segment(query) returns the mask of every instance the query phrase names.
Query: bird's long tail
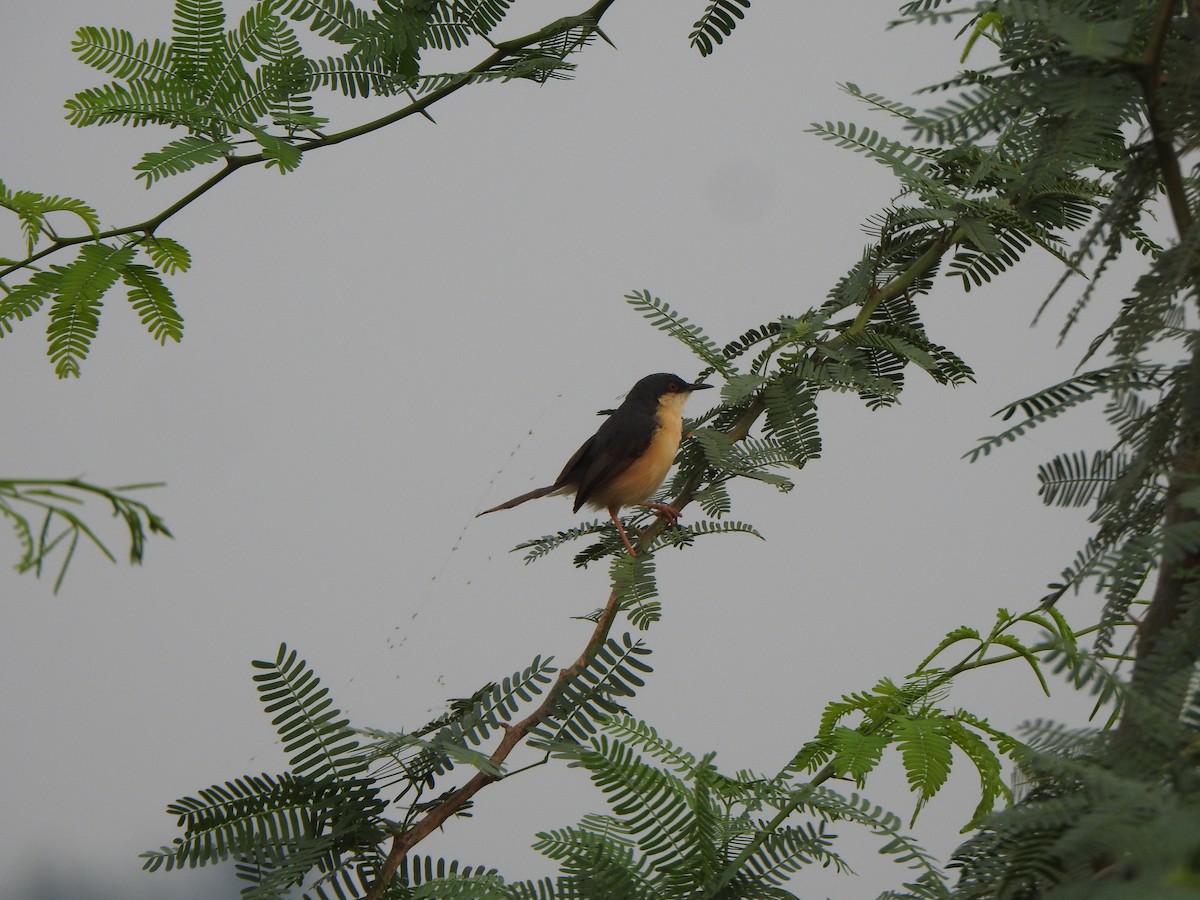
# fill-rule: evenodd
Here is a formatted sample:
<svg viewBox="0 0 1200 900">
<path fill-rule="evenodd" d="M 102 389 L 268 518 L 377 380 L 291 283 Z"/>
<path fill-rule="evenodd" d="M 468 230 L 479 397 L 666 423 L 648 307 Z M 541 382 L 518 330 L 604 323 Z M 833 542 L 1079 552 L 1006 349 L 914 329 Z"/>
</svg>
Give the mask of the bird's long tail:
<svg viewBox="0 0 1200 900">
<path fill-rule="evenodd" d="M 563 487 L 559 485 L 548 485 L 534 490 L 511 499 L 503 503 L 478 513 L 477 517 L 500 510 L 509 509 L 517 506 L 529 500 L 535 499 L 562 491 Z"/>
</svg>

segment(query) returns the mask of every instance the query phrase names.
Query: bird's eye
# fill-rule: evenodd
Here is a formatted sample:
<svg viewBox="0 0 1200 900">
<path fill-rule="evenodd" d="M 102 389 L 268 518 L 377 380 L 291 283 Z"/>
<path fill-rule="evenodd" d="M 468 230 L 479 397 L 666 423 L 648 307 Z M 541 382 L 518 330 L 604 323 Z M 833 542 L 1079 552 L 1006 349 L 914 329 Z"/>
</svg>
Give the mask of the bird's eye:
<svg viewBox="0 0 1200 900">
<path fill-rule="evenodd" d="M 671 381 L 668 386 L 668 390 L 671 392 L 678 392 L 681 388 L 681 384 L 676 381 Z"/>
</svg>

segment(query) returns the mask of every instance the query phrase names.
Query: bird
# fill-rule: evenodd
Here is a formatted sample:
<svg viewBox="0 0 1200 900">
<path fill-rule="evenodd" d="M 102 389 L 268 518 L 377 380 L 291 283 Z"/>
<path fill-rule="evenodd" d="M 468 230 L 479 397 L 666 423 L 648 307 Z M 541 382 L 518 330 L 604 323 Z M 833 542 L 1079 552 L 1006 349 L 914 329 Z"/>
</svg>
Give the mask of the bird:
<svg viewBox="0 0 1200 900">
<path fill-rule="evenodd" d="M 607 511 L 631 556 L 638 556 L 618 516 L 622 508 L 636 505 L 650 508 L 673 524 L 680 517 L 680 510 L 663 503 L 650 502 L 649 498 L 660 486 L 674 461 L 682 436 L 682 410 L 690 393 L 713 387 L 709 384 L 689 382 L 672 373 L 655 373 L 642 378 L 630 389 L 623 402 L 569 460 L 553 484 L 533 490 L 477 514 L 479 516 L 514 507 L 536 498 L 575 491 L 574 512 L 586 505 Z"/>
</svg>

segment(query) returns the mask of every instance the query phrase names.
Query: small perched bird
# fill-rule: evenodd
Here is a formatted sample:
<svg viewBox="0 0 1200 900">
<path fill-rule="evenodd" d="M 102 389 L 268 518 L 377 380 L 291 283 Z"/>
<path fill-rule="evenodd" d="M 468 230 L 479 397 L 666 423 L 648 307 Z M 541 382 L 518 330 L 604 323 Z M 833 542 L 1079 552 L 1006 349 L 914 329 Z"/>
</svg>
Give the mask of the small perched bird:
<svg viewBox="0 0 1200 900">
<path fill-rule="evenodd" d="M 667 504 L 648 502 L 648 498 L 659 488 L 674 460 L 682 437 L 682 410 L 690 392 L 713 387 L 702 383 L 691 384 L 674 374 L 660 373 L 644 377 L 634 385 L 621 405 L 573 455 L 553 484 L 526 493 L 478 514 L 482 515 L 517 506 L 527 501 L 548 495 L 575 492 L 574 511 L 578 512 L 583 505 L 606 509 L 631 555 L 637 555 L 617 515 L 622 507 L 640 505 L 653 509 L 674 524 L 681 512 Z"/>
</svg>

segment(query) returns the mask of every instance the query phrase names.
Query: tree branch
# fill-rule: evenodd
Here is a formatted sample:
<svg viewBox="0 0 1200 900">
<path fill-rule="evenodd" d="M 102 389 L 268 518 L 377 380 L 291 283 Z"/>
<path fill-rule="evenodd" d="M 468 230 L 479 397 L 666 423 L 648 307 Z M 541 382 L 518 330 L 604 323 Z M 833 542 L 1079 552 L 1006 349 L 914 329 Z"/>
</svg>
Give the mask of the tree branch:
<svg viewBox="0 0 1200 900">
<path fill-rule="evenodd" d="M 494 51 L 446 85 L 431 92 L 402 108 L 372 121 L 332 134 L 309 140 L 298 146 L 302 154 L 336 145 L 381 129 L 414 115 L 426 115 L 429 107 L 471 83 L 473 75 L 484 74 L 525 48 L 586 23 L 595 28 L 602 17 L 615 0 L 599 0 L 578 16 L 560 19 L 538 30 L 517 38 L 494 45 Z M 267 157 L 262 153 L 226 157 L 225 168 L 155 216 L 140 223 L 66 238 L 54 237 L 49 246 L 19 262 L 0 268 L 1 279 L 65 248 L 82 243 L 135 234 L 149 235 L 168 220 L 242 168 L 264 162 Z"/>
<path fill-rule="evenodd" d="M 1163 179 L 1163 184 L 1176 227 L 1181 239 L 1185 238 L 1194 224 L 1194 217 L 1188 201 L 1178 155 L 1175 150 L 1172 129 L 1164 120 L 1160 92 L 1163 75 L 1161 70 L 1163 49 L 1178 6 L 1177 0 L 1159 0 L 1153 27 L 1147 45 L 1146 53 L 1138 68 L 1138 75 L 1146 102 L 1147 119 Z"/>
<path fill-rule="evenodd" d="M 1180 242 L 1186 242 L 1195 224 L 1195 217 L 1189 205 L 1170 123 L 1164 120 L 1160 92 L 1163 76 L 1161 69 L 1164 47 L 1179 5 L 1173 0 L 1159 0 L 1153 26 L 1138 73 L 1146 104 L 1147 117 L 1165 191 Z M 1158 577 L 1148 611 L 1140 624 L 1131 683 L 1135 688 L 1146 679 L 1156 677 L 1146 664 L 1153 654 L 1159 637 L 1177 621 L 1182 613 L 1187 577 L 1200 570 L 1200 550 L 1194 549 L 1177 559 L 1163 558 L 1160 562 Z M 1179 497 L 1200 480 L 1200 409 L 1185 405 L 1180 414 L 1179 433 L 1173 469 L 1167 484 L 1163 529 L 1167 530 L 1196 518 L 1195 511 L 1180 504 Z M 1186 396 L 1195 397 L 1200 389 L 1200 347 L 1195 347 L 1186 374 Z M 1138 741 L 1139 726 L 1127 707 L 1117 732 L 1123 740 Z M 1200 270 L 1193 268 L 1193 283 L 1200 284 Z"/>
<path fill-rule="evenodd" d="M 583 651 L 574 664 L 559 671 L 554 683 L 541 704 L 527 716 L 505 730 L 504 735 L 490 757 L 492 764 L 501 765 L 531 730 L 553 714 L 564 689 L 583 670 L 606 641 L 619 608 L 619 594 L 613 590 Z M 480 771 L 465 784 L 428 812 L 410 828 L 395 836 L 378 878 L 365 895 L 368 900 L 376 900 L 383 894 L 402 861 L 409 851 L 456 813 L 481 789 L 498 780 L 498 776 Z"/>
</svg>

